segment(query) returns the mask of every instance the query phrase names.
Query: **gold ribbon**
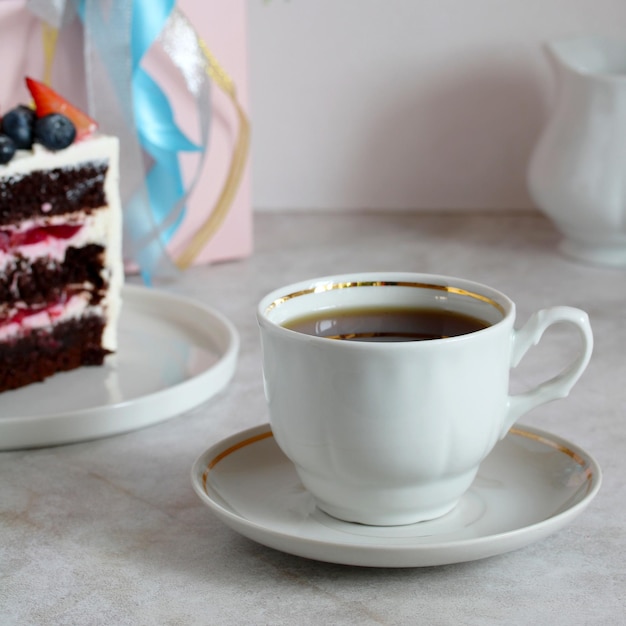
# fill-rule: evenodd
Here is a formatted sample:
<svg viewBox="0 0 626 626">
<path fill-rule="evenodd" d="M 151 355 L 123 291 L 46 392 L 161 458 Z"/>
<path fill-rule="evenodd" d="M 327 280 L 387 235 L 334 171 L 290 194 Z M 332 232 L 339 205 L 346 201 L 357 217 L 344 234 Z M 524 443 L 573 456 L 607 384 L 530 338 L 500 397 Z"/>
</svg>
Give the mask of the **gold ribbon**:
<svg viewBox="0 0 626 626">
<path fill-rule="evenodd" d="M 208 48 L 204 41 L 199 38 L 199 44 L 207 62 L 207 73 L 217 86 L 226 94 L 236 110 L 239 123 L 239 130 L 228 173 L 220 194 L 210 214 L 193 236 L 182 252 L 175 260 L 177 267 L 185 269 L 192 265 L 195 260 L 220 227 L 229 212 L 238 189 L 244 172 L 249 152 L 250 138 L 250 125 L 246 115 L 238 100 L 235 85 L 232 79 L 225 71 Z"/>
<path fill-rule="evenodd" d="M 50 85 L 52 80 L 52 71 L 53 63 L 58 37 L 58 29 L 51 26 L 47 23 L 43 21 L 42 26 L 42 34 L 44 57 L 44 67 L 43 82 L 48 85 Z"/>
</svg>

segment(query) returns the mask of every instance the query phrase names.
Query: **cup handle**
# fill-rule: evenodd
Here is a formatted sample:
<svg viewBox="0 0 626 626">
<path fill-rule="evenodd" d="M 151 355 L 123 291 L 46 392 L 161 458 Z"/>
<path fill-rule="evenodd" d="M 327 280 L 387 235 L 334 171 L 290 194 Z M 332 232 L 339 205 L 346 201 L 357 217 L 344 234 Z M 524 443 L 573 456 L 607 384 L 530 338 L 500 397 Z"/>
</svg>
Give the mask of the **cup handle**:
<svg viewBox="0 0 626 626">
<path fill-rule="evenodd" d="M 578 330 L 582 341 L 581 350 L 576 359 L 558 375 L 528 391 L 514 396 L 509 396 L 507 415 L 501 436 L 504 437 L 512 425 L 524 414 L 538 406 L 553 400 L 566 397 L 580 377 L 587 366 L 590 359 L 593 347 L 593 337 L 587 313 L 579 309 L 565 306 L 559 306 L 541 310 L 533 314 L 525 325 L 519 330 L 513 331 L 513 346 L 511 362 L 511 367 L 516 367 L 530 348 L 538 343 L 546 329 L 555 323 L 564 322 L 571 324 Z"/>
</svg>

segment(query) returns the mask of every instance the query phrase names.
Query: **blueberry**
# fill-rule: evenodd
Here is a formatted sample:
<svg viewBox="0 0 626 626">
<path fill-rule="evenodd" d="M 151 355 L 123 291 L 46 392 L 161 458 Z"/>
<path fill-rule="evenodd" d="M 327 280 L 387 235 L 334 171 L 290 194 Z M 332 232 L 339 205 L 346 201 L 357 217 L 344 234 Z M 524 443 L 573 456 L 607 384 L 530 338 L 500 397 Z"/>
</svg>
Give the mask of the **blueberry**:
<svg viewBox="0 0 626 626">
<path fill-rule="evenodd" d="M 13 157 L 16 151 L 16 147 L 14 141 L 9 137 L 0 133 L 0 164 L 5 164 L 9 162 Z"/>
<path fill-rule="evenodd" d="M 33 141 L 33 130 L 36 118 L 36 114 L 34 110 L 24 105 L 21 105 L 9 111 L 3 116 L 1 126 L 2 132 L 13 140 L 17 149 L 31 149 Z"/>
<path fill-rule="evenodd" d="M 76 128 L 69 118 L 62 114 L 56 113 L 52 113 L 36 119 L 34 130 L 34 139 L 50 150 L 59 150 L 68 147 L 74 140 L 76 136 Z"/>
</svg>

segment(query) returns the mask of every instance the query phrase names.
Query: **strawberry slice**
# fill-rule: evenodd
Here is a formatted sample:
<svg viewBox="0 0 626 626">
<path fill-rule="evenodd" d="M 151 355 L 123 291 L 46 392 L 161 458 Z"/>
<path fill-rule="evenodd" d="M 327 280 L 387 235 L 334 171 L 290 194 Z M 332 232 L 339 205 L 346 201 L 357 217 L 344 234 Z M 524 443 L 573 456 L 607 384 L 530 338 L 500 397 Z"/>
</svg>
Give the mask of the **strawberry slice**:
<svg viewBox="0 0 626 626">
<path fill-rule="evenodd" d="M 37 117 L 42 117 L 51 113 L 61 113 L 70 119 L 76 128 L 76 140 L 82 139 L 91 134 L 97 129 L 98 125 L 94 120 L 82 111 L 70 103 L 48 86 L 27 76 L 26 83 L 35 103 Z"/>
</svg>

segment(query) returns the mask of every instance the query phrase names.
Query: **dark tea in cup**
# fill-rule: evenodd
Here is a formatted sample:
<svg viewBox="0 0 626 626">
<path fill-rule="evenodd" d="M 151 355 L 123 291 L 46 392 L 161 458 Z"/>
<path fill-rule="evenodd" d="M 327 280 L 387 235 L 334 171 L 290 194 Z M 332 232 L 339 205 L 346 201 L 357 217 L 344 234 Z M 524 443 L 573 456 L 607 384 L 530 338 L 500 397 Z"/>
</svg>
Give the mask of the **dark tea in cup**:
<svg viewBox="0 0 626 626">
<path fill-rule="evenodd" d="M 453 337 L 478 331 L 488 327 L 489 323 L 481 319 L 456 311 L 450 311 L 431 308 L 401 307 L 369 307 L 338 310 L 319 311 L 295 318 L 283 323 L 284 328 L 309 335 L 341 340 L 383 342 L 423 341 Z"/>
</svg>

